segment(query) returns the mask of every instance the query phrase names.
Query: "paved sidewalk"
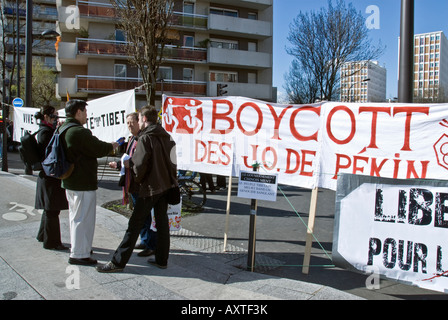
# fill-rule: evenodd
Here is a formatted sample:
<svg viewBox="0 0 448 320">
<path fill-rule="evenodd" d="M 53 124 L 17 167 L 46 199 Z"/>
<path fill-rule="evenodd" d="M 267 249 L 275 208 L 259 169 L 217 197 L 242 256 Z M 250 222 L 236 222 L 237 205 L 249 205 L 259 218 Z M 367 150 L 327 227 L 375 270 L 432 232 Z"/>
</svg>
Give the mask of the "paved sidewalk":
<svg viewBox="0 0 448 320">
<path fill-rule="evenodd" d="M 261 301 L 272 300 L 315 300 L 358 299 L 358 297 L 327 286 L 282 278 L 246 271 L 247 252 L 240 248 L 229 245 L 226 253 L 222 252 L 223 245 L 221 241 L 209 238 L 187 230 L 172 233 L 170 256 L 167 270 L 162 270 L 149 265 L 146 258 L 142 258 L 134 254 L 123 272 L 115 274 L 100 274 L 93 267 L 68 265 L 68 252 L 62 252 L 45 250 L 35 238 L 40 223 L 41 213 L 34 209 L 35 182 L 20 176 L 0 171 L 0 300 L 113 300 L 243 300 Z M 116 213 L 98 206 L 93 255 L 101 263 L 107 262 L 120 242 L 127 226 L 128 219 Z M 69 245 L 68 211 L 62 211 L 60 218 L 63 244 Z M 257 259 L 266 259 L 261 255 L 257 255 Z"/>
</svg>

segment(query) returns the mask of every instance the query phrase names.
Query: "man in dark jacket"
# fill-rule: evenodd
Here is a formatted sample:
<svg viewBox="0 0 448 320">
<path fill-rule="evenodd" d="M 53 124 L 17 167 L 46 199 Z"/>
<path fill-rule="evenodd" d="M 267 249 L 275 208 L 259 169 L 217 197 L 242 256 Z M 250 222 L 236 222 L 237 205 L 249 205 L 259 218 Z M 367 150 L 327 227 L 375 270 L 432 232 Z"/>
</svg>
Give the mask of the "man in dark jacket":
<svg viewBox="0 0 448 320">
<path fill-rule="evenodd" d="M 90 257 L 95 226 L 96 212 L 96 191 L 98 187 L 97 174 L 97 158 L 106 156 L 119 146 L 116 142 L 109 143 L 102 141 L 92 135 L 91 131 L 82 126 L 87 123 L 87 102 L 74 99 L 67 102 L 65 109 L 67 118 L 61 128 L 68 125 L 76 124 L 76 126 L 71 127 L 66 130 L 63 137 L 67 157 L 70 162 L 74 163 L 74 170 L 70 176 L 62 181 L 62 187 L 66 190 L 66 194 L 69 205 L 69 212 L 71 243 L 71 251 L 69 261 L 70 264 L 84 265 L 93 265 L 98 262 Z"/>
<path fill-rule="evenodd" d="M 148 261 L 152 264 L 162 269 L 166 269 L 169 254 L 170 240 L 167 210 L 167 191 L 172 187 L 177 185 L 177 169 L 175 155 L 175 144 L 168 133 L 158 124 L 158 112 L 153 106 L 141 108 L 139 115 L 139 122 L 141 130 L 136 149 L 132 157 L 126 165 L 130 167 L 135 176 L 134 181 L 139 184 L 139 195 L 131 217 L 124 238 L 112 257 L 111 261 L 96 269 L 100 272 L 118 272 L 123 270 L 130 258 L 141 229 L 152 209 L 154 210 L 158 236 L 155 257 L 155 261 Z"/>
</svg>

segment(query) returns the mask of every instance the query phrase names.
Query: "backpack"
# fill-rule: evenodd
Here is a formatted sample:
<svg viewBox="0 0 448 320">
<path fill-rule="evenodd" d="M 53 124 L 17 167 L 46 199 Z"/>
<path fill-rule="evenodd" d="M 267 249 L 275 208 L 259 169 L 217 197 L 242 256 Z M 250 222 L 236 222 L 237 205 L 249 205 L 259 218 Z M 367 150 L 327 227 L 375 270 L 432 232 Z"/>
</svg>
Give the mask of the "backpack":
<svg viewBox="0 0 448 320">
<path fill-rule="evenodd" d="M 62 180 L 68 178 L 72 173 L 74 169 L 74 163 L 69 162 L 65 154 L 63 143 L 63 133 L 71 127 L 77 126 L 79 125 L 73 123 L 66 126 L 61 130 L 57 129 L 54 133 L 45 151 L 45 158 L 42 164 L 43 169 L 46 175 L 51 177 L 60 179 Z"/>
<path fill-rule="evenodd" d="M 21 144 L 18 149 L 21 158 L 25 165 L 30 166 L 34 170 L 42 170 L 41 162 L 42 158 L 41 152 L 36 139 L 36 135 L 43 129 L 39 129 L 39 130 L 31 134 L 30 132 L 26 131 L 20 140 Z"/>
</svg>

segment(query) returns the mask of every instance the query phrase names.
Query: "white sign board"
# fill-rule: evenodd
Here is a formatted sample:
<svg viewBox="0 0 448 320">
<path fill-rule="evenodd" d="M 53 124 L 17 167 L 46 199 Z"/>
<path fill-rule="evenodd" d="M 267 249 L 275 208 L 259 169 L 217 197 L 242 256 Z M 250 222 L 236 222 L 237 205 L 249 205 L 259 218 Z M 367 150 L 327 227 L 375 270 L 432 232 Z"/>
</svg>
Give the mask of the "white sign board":
<svg viewBox="0 0 448 320">
<path fill-rule="evenodd" d="M 277 175 L 269 174 L 263 174 L 255 172 L 240 171 L 237 197 L 239 197 L 260 200 L 272 201 L 276 201 L 278 179 Z"/>
<path fill-rule="evenodd" d="M 87 122 L 84 126 L 91 130 L 93 135 L 103 141 L 110 142 L 115 141 L 121 137 L 126 137 L 130 135 L 129 131 L 126 124 L 126 115 L 135 111 L 135 90 L 129 90 L 122 92 L 106 96 L 95 100 L 87 101 Z M 19 141 L 25 131 L 34 132 L 38 130 L 39 126 L 37 121 L 33 116 L 40 109 L 36 108 L 30 108 L 22 107 L 20 108 L 14 108 L 14 141 Z M 57 111 L 59 116 L 65 117 L 65 110 L 63 109 Z"/>
<path fill-rule="evenodd" d="M 335 190 L 338 174 L 345 173 L 397 179 L 443 179 L 448 174 L 448 104 L 406 104 L 329 102 L 310 105 L 282 105 L 241 97 L 175 97 L 169 96 L 164 99 L 162 120 L 165 128 L 177 143 L 177 160 L 179 169 L 189 170 L 227 176 L 238 176 L 239 170 L 250 170 L 253 162 L 261 163 L 263 172 L 278 175 L 279 183 L 311 189 L 318 187 Z"/>
<path fill-rule="evenodd" d="M 355 269 L 361 271 L 375 271 L 387 278 L 413 284 L 420 287 L 448 293 L 448 182 L 439 180 L 398 180 L 351 175 L 344 175 L 339 176 L 336 200 L 335 227 L 333 245 L 333 261 L 336 265 Z"/>
</svg>

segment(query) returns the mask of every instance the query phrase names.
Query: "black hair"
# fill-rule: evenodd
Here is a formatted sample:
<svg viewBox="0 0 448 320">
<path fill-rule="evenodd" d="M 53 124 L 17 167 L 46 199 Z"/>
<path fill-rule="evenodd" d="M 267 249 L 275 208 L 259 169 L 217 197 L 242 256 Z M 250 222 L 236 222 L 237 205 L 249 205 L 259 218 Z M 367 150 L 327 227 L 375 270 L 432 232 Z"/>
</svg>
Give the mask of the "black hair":
<svg viewBox="0 0 448 320">
<path fill-rule="evenodd" d="M 69 116 L 74 117 L 76 114 L 78 110 L 80 110 L 84 111 L 88 103 L 83 100 L 77 99 L 69 99 L 71 100 L 67 101 L 65 108 L 66 115 Z"/>
<path fill-rule="evenodd" d="M 45 115 L 52 117 L 53 114 L 55 110 L 55 108 L 49 105 L 45 105 L 39 110 L 41 111 L 36 112 L 34 116 L 37 119 L 42 121 L 43 120 Z"/>
</svg>

